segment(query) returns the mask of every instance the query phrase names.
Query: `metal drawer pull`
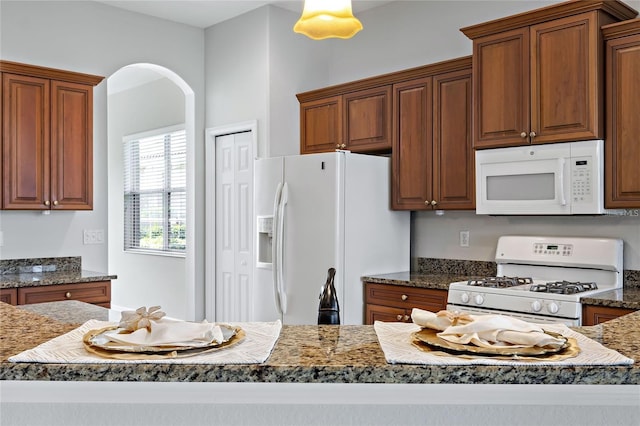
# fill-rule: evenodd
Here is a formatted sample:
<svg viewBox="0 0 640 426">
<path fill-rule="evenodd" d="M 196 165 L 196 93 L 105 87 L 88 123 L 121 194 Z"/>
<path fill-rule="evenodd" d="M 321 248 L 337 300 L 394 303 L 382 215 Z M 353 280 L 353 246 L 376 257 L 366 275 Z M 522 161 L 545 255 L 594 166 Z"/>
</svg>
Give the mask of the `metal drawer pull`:
<svg viewBox="0 0 640 426">
<path fill-rule="evenodd" d="M 408 296 L 404 294 L 401 296 L 401 298 L 404 302 L 405 301 L 408 299 Z"/>
<path fill-rule="evenodd" d="M 70 299 L 72 295 L 71 296 L 71 292 L 67 292 L 65 295 L 66 298 L 69 299 Z"/>
</svg>

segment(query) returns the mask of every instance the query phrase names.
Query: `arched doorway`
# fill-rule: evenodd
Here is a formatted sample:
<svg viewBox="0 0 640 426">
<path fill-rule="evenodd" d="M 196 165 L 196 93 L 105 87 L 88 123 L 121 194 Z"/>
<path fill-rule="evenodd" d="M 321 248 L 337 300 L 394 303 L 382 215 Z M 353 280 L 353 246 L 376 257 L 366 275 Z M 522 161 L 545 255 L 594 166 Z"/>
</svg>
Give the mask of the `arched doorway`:
<svg viewBox="0 0 640 426">
<path fill-rule="evenodd" d="M 154 64 L 141 63 L 124 66 L 107 79 L 108 103 L 108 195 L 109 205 L 108 212 L 109 270 L 117 271 L 118 279 L 112 290 L 112 306 L 116 309 L 134 309 L 140 306 L 160 305 L 169 316 L 187 320 L 195 320 L 204 309 L 203 294 L 197 294 L 195 279 L 195 258 L 193 248 L 194 235 L 195 211 L 194 205 L 195 165 L 194 154 L 195 142 L 195 109 L 194 92 L 184 80 L 171 70 Z M 123 176 L 124 161 L 123 137 L 174 126 L 184 124 L 186 139 L 186 252 L 183 256 L 124 252 L 124 221 Z"/>
</svg>

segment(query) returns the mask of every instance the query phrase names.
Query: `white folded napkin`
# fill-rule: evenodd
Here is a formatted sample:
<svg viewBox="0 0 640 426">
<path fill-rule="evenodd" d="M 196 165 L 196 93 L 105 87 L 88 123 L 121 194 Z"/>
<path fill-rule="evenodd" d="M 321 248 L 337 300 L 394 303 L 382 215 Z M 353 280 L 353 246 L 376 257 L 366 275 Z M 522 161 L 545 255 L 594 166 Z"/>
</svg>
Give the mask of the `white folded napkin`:
<svg viewBox="0 0 640 426">
<path fill-rule="evenodd" d="M 200 347 L 215 343 L 222 343 L 224 339 L 222 330 L 217 324 L 205 322 L 199 323 L 162 319 L 154 321 L 150 331 L 146 328 L 141 328 L 129 333 L 121 333 L 122 329 L 116 329 L 102 334 L 111 341 L 122 344 L 136 346 L 189 346 Z"/>
<path fill-rule="evenodd" d="M 561 348 L 566 342 L 565 338 L 557 338 L 548 334 L 538 325 L 515 318 L 503 315 L 495 315 L 491 314 L 481 315 L 460 314 L 444 311 L 435 314 L 431 312 L 414 308 L 412 312 L 413 322 L 422 327 L 431 328 L 442 331 L 437 336 L 452 343 L 463 344 L 473 344 L 480 347 L 491 348 L 511 348 L 534 347 Z"/>
</svg>

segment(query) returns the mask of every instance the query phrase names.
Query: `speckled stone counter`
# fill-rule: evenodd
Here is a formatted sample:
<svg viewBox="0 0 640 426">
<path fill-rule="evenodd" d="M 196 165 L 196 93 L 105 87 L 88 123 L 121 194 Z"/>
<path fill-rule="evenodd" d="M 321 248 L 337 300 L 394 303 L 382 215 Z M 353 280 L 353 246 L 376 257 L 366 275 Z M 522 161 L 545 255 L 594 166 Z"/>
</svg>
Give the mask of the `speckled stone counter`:
<svg viewBox="0 0 640 426">
<path fill-rule="evenodd" d="M 471 279 L 483 278 L 482 275 L 449 274 L 439 273 L 428 273 L 410 272 L 406 272 L 401 272 L 368 276 L 364 276 L 361 278 L 363 282 L 386 284 L 413 287 L 448 290 L 450 284 L 454 282 L 463 281 L 467 281 Z"/>
<path fill-rule="evenodd" d="M 58 257 L 52 258 L 12 259 L 4 260 L 0 260 L 0 289 L 5 289 L 21 287 L 50 286 L 49 285 L 82 283 L 89 282 L 109 281 L 117 279 L 117 275 L 111 275 L 99 272 L 90 271 L 81 269 L 81 257 Z"/>
<path fill-rule="evenodd" d="M 91 381 L 206 382 L 324 383 L 469 384 L 640 384 L 640 311 L 594 327 L 577 328 L 590 337 L 637 361 L 633 366 L 598 367 L 508 366 L 443 366 L 395 365 L 387 364 L 378 343 L 373 326 L 284 326 L 270 358 L 264 364 L 214 366 L 210 365 L 150 364 L 59 364 L 9 363 L 7 358 L 69 331 L 86 319 L 75 304 L 52 306 L 52 311 L 68 310 L 79 313 L 77 324 L 66 323 L 51 318 L 61 313 L 41 315 L 22 308 L 0 303 L 0 380 Z"/>
</svg>

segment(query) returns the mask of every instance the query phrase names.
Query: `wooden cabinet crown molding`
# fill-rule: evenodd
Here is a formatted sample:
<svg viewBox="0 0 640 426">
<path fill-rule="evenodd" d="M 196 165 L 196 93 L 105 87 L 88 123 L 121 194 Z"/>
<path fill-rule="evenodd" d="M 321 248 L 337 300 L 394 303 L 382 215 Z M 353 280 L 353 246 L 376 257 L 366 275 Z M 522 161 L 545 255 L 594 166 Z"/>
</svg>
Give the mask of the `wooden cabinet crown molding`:
<svg viewBox="0 0 640 426">
<path fill-rule="evenodd" d="M 560 18 L 587 12 L 599 10 L 605 12 L 618 20 L 627 20 L 635 18 L 639 12 L 619 0 L 601 0 L 597 1 L 589 0 L 573 0 L 570 1 L 494 20 L 466 27 L 460 29 L 468 38 L 472 39 L 541 23 Z"/>
<path fill-rule="evenodd" d="M 633 35 L 640 34 L 640 18 L 636 18 L 638 19 L 634 19 L 612 24 L 606 25 L 601 27 L 603 38 L 606 40 Z"/>
<path fill-rule="evenodd" d="M 342 95 L 346 93 L 388 85 L 430 76 L 447 72 L 462 70 L 470 67 L 472 62 L 472 56 L 463 57 L 399 71 L 341 84 L 301 93 L 295 95 L 300 102 L 307 102 L 332 96 Z"/>
<path fill-rule="evenodd" d="M 77 83 L 84 84 L 88 84 L 94 86 L 98 85 L 105 77 L 100 76 L 75 72 L 20 63 L 2 60 L 0 60 L 0 72 L 4 72 L 54 80 Z"/>
</svg>

